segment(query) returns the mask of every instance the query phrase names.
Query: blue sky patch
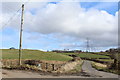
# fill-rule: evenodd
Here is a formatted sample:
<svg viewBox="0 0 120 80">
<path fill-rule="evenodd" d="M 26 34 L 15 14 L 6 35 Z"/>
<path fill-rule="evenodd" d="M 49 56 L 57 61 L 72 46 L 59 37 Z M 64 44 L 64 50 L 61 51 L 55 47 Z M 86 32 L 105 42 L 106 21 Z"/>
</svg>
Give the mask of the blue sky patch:
<svg viewBox="0 0 120 80">
<path fill-rule="evenodd" d="M 81 7 L 87 9 L 87 10 L 91 8 L 97 9 L 100 10 L 104 10 L 108 12 L 110 14 L 115 15 L 115 14 L 118 10 L 118 2 L 80 2 Z"/>
</svg>

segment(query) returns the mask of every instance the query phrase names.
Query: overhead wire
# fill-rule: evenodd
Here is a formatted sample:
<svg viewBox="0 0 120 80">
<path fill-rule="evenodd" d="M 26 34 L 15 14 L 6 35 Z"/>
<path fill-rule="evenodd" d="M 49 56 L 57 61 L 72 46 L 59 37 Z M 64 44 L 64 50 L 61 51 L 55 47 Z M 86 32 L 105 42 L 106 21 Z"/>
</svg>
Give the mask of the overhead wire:
<svg viewBox="0 0 120 80">
<path fill-rule="evenodd" d="M 16 16 L 18 14 L 22 7 L 20 5 L 20 8 L 14 13 L 13 14 L 8 20 L 2 27 L 4 27 L 8 25 Z M 24 3 L 23 4 L 25 5 L 31 1 L 29 0 Z"/>
</svg>

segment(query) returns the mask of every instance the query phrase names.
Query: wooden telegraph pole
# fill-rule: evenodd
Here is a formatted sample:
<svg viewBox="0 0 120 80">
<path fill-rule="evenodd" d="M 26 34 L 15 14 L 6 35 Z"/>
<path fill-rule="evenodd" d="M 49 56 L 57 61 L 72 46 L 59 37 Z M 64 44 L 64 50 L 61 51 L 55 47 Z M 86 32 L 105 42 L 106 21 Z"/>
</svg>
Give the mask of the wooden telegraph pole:
<svg viewBox="0 0 120 80">
<path fill-rule="evenodd" d="M 24 4 L 22 4 L 22 10 L 21 21 L 21 25 L 20 34 L 20 38 L 19 51 L 19 65 L 21 65 L 21 61 L 22 53 L 22 37 L 23 25 L 23 20 L 24 8 Z"/>
</svg>

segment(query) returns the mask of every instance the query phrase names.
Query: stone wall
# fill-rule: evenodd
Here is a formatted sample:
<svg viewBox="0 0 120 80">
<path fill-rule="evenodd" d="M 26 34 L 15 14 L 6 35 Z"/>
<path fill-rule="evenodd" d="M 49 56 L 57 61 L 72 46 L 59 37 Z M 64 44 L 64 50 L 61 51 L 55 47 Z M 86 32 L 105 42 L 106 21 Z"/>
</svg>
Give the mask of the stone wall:
<svg viewBox="0 0 120 80">
<path fill-rule="evenodd" d="M 68 71 L 74 69 L 74 68 L 76 65 L 81 63 L 83 61 L 79 60 L 66 62 L 58 61 L 44 61 L 36 60 L 22 60 L 22 64 L 24 65 L 29 65 L 27 64 L 26 63 L 26 61 L 28 62 L 31 61 L 32 61 L 32 62 L 32 63 L 34 67 L 35 66 L 39 69 L 37 70 L 46 71 L 56 72 L 60 72 L 60 73 Z M 2 60 L 1 63 L 2 61 L 2 65 L 3 67 L 8 66 L 17 66 L 18 64 L 18 60 Z M 35 62 L 37 63 L 33 63 L 34 62 Z"/>
<path fill-rule="evenodd" d="M 38 67 L 39 70 L 46 71 L 57 71 L 62 65 L 66 64 L 66 62 L 58 61 L 47 61 L 33 60 L 22 60 L 22 65 L 30 65 Z M 15 60 L 9 60 L 11 59 L 7 60 L 1 60 L 2 64 L 2 67 L 13 66 L 18 66 L 18 60 L 14 59 Z"/>
</svg>

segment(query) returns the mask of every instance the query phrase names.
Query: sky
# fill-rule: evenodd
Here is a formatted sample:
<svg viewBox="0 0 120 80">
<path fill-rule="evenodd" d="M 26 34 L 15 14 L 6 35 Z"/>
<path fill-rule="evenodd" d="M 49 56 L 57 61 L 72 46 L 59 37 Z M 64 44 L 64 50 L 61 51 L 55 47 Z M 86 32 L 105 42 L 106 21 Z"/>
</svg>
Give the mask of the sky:
<svg viewBox="0 0 120 80">
<path fill-rule="evenodd" d="M 65 2 L 61 1 L 55 2 L 31 2 L 25 3 L 24 18 L 23 32 L 22 43 L 22 48 L 25 49 L 30 49 L 49 50 L 54 50 L 58 49 L 61 50 L 66 49 L 75 50 L 73 49 L 82 50 L 86 50 L 86 43 L 88 37 L 89 41 L 89 44 L 91 51 L 97 51 L 104 50 L 118 46 L 118 3 L 116 2 Z M 21 12 L 21 8 L 20 11 L 19 9 L 21 6 L 22 2 L 6 2 L 2 3 L 2 12 L 0 16 L 0 21 L 2 25 L 2 27 L 0 27 L 0 34 L 2 37 L 2 39 L 0 39 L 0 44 L 3 44 L 0 48 L 7 49 L 11 47 L 19 48 L 19 36 L 20 26 Z M 19 11 L 16 13 L 17 9 Z"/>
</svg>

